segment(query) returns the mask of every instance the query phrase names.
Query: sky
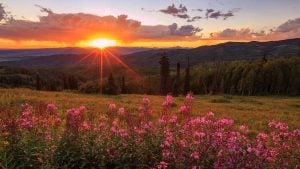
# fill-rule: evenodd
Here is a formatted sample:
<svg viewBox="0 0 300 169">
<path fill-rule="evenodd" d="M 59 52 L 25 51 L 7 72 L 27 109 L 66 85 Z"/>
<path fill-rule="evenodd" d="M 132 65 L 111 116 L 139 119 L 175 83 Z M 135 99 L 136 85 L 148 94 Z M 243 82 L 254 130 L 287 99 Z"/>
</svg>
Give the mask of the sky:
<svg viewBox="0 0 300 169">
<path fill-rule="evenodd" d="M 124 0 L 120 1 L 112 0 L 53 0 L 49 1 L 41 0 L 2 0 L 0 3 L 0 48 L 36 48 L 51 47 L 84 46 L 88 45 L 90 41 L 100 38 L 111 39 L 116 41 L 118 46 L 166 47 L 182 46 L 183 47 L 195 47 L 205 45 L 210 45 L 230 41 L 263 41 L 278 40 L 294 38 L 300 38 L 300 0 Z"/>
</svg>

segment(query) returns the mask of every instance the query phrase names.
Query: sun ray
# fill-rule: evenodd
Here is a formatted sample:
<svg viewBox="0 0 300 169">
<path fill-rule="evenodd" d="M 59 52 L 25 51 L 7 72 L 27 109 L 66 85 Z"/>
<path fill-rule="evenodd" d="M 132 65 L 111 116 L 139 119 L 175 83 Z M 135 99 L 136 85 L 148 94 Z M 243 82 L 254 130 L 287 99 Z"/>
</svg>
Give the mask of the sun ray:
<svg viewBox="0 0 300 169">
<path fill-rule="evenodd" d="M 118 59 L 120 58 L 114 55 L 114 54 L 107 50 L 105 51 L 108 52 L 113 58 L 114 59 L 120 63 L 121 65 L 127 69 L 137 77 L 140 77 L 140 75 L 135 71 L 131 68 L 125 63 L 120 59 Z"/>
</svg>

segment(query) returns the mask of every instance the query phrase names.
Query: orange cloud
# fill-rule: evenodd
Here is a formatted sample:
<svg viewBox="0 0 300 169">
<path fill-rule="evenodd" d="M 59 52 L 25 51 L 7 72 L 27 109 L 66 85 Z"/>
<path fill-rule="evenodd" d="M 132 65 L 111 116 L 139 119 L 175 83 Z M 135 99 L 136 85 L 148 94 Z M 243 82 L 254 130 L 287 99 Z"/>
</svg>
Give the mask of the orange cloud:
<svg viewBox="0 0 300 169">
<path fill-rule="evenodd" d="M 81 41 L 99 37 L 115 39 L 124 42 L 131 42 L 143 39 L 157 39 L 161 40 L 162 39 L 166 40 L 170 39 L 175 40 L 175 39 L 182 40 L 191 38 L 192 39 L 196 38 L 196 33 L 202 30 L 191 25 L 187 25 L 179 27 L 175 24 L 169 25 L 161 25 L 153 26 L 141 25 L 141 22 L 132 19 L 128 19 L 126 15 L 121 15 L 117 17 L 111 16 L 99 16 L 90 14 L 82 13 L 59 14 L 54 12 L 49 9 L 37 6 L 41 8 L 41 12 L 46 13 L 46 16 L 40 16 L 38 21 L 18 20 L 12 19 L 3 24 L 0 24 L 0 38 L 18 41 L 26 41 L 30 40 L 37 41 L 50 41 L 62 43 L 76 44 Z"/>
</svg>

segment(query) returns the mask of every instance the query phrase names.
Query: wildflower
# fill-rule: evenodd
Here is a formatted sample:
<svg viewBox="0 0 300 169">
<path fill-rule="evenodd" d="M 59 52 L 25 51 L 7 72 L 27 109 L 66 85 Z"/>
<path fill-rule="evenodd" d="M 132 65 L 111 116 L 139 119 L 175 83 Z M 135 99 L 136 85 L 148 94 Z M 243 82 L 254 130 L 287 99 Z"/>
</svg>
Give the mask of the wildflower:
<svg viewBox="0 0 300 169">
<path fill-rule="evenodd" d="M 192 93 L 190 91 L 188 94 L 187 92 L 186 99 L 188 101 L 190 101 L 194 99 Z"/>
<path fill-rule="evenodd" d="M 116 105 L 114 103 L 110 103 L 108 107 L 108 109 L 111 113 L 112 112 L 116 109 Z"/>
<path fill-rule="evenodd" d="M 159 169 L 167 169 L 168 165 L 169 164 L 163 161 L 161 161 L 157 166 L 156 168 Z"/>
<path fill-rule="evenodd" d="M 150 99 L 147 97 L 143 97 L 142 101 L 144 105 L 148 106 L 150 103 Z"/>
<path fill-rule="evenodd" d="M 243 132 L 246 133 L 250 132 L 249 131 L 248 126 L 244 125 L 240 125 L 239 129 Z"/>
<path fill-rule="evenodd" d="M 206 134 L 202 132 L 195 131 L 194 133 L 194 137 L 198 139 L 199 139 L 203 138 Z"/>
<path fill-rule="evenodd" d="M 198 158 L 199 160 L 199 153 L 195 151 L 191 154 L 191 156 L 192 158 L 197 160 Z"/>
<path fill-rule="evenodd" d="M 80 106 L 79 109 L 81 111 L 86 111 L 86 107 L 84 106 Z"/>
<path fill-rule="evenodd" d="M 163 105 L 164 108 L 166 108 L 170 106 L 172 103 L 173 105 L 173 97 L 171 95 L 167 95 L 165 100 L 162 105 Z"/>
<path fill-rule="evenodd" d="M 57 108 L 55 104 L 47 104 L 47 109 L 51 111 L 57 110 Z"/>
<path fill-rule="evenodd" d="M 176 123 L 177 121 L 177 117 L 178 116 L 174 115 L 170 118 L 172 119 L 169 119 L 169 122 L 172 123 Z"/>
<path fill-rule="evenodd" d="M 122 107 L 118 109 L 118 113 L 120 116 L 124 115 L 125 111 L 126 110 Z"/>
<path fill-rule="evenodd" d="M 49 132 L 47 130 L 45 133 L 45 140 L 49 140 L 47 141 L 51 140 L 51 136 Z"/>
<path fill-rule="evenodd" d="M 90 127 L 90 126 L 85 120 L 82 125 L 82 129 L 85 130 L 89 129 Z"/>
<path fill-rule="evenodd" d="M 186 105 L 182 105 L 180 108 L 179 112 L 185 114 L 189 112 L 188 109 L 188 108 Z"/>
<path fill-rule="evenodd" d="M 211 111 L 210 110 L 207 114 L 208 117 L 214 117 L 214 113 Z"/>
</svg>

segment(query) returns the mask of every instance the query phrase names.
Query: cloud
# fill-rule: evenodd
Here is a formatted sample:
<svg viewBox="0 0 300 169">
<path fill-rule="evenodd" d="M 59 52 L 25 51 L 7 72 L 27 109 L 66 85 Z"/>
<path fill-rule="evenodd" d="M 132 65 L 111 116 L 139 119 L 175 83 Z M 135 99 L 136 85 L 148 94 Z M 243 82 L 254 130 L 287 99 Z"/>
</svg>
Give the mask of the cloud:
<svg viewBox="0 0 300 169">
<path fill-rule="evenodd" d="M 233 17 L 234 16 L 234 12 L 235 11 L 231 10 L 225 13 L 223 13 L 220 11 L 215 11 L 215 12 L 210 9 L 211 10 L 207 10 L 206 14 L 206 18 L 211 18 L 216 19 L 223 18 L 225 20 L 230 17 Z"/>
<path fill-rule="evenodd" d="M 8 14 L 7 13 L 5 10 L 4 6 L 0 3 L 0 22 L 6 19 Z"/>
<path fill-rule="evenodd" d="M 228 28 L 224 30 L 219 32 L 212 33 L 210 34 L 211 38 L 211 39 L 224 40 L 249 40 L 260 39 L 266 36 L 266 34 L 264 31 L 258 32 L 252 31 L 252 30 L 248 28 L 236 29 L 232 29 Z"/>
<path fill-rule="evenodd" d="M 165 9 L 158 10 L 163 13 L 172 15 L 183 14 L 187 12 L 187 10 L 186 6 L 185 6 L 181 4 L 180 4 L 178 8 L 173 4 L 169 6 Z"/>
<path fill-rule="evenodd" d="M 194 16 L 196 17 L 192 17 L 192 18 L 187 20 L 187 22 L 192 22 L 202 19 L 202 17 L 200 16 Z"/>
<path fill-rule="evenodd" d="M 210 14 L 210 13 L 214 12 L 214 9 L 206 9 L 206 15 L 205 13 L 206 18 L 208 18 Z"/>
<path fill-rule="evenodd" d="M 211 39 L 226 40 L 256 40 L 260 41 L 273 40 L 279 40 L 295 38 L 300 38 L 300 18 L 296 18 L 296 19 L 289 20 L 280 25 L 274 30 L 267 32 L 263 30 L 257 32 L 250 29 L 251 28 L 233 29 L 227 28 L 222 31 L 216 32 L 210 34 L 211 38 Z"/>
<path fill-rule="evenodd" d="M 40 8 L 41 13 L 42 12 L 45 12 L 49 14 L 54 14 L 52 10 L 48 8 L 43 7 L 39 5 L 35 4 L 36 7 Z"/>
<path fill-rule="evenodd" d="M 167 26 L 166 25 L 146 26 L 142 26 L 137 30 L 136 34 L 140 39 L 145 40 L 177 40 L 184 40 L 188 41 L 193 40 L 201 38 L 195 34 L 199 33 L 198 32 L 202 31 L 202 29 L 195 27 L 191 25 L 184 25 L 179 27 L 176 23 Z"/>
<path fill-rule="evenodd" d="M 289 31 L 299 32 L 300 26 L 300 18 L 297 18 L 293 20 L 288 20 L 288 21 L 278 26 L 276 30 L 274 31 L 277 32 L 291 32 Z"/>
<path fill-rule="evenodd" d="M 200 9 L 192 9 L 192 11 L 197 11 L 202 12 L 204 10 L 202 9 L 198 8 Z"/>
<path fill-rule="evenodd" d="M 165 14 L 168 14 L 178 18 L 185 19 L 187 19 L 191 17 L 187 14 L 188 10 L 187 7 L 182 4 L 179 5 L 179 7 L 177 7 L 173 4 L 169 6 L 165 9 L 158 10 L 161 12 Z"/>
<path fill-rule="evenodd" d="M 83 13 L 56 13 L 49 9 L 36 5 L 42 10 L 40 11 L 47 14 L 44 16 L 40 16 L 38 21 L 18 20 L 10 20 L 0 25 L 0 38 L 18 41 L 47 41 L 60 42 L 74 44 L 80 41 L 98 37 L 107 38 L 111 38 L 126 42 L 137 41 L 143 39 L 156 40 L 181 39 L 187 40 L 197 38 L 196 33 L 202 30 L 189 25 L 178 27 L 176 23 L 176 30 L 174 23 L 172 27 L 169 25 L 159 25 L 153 26 L 147 25 L 143 25 L 137 20 L 128 19 L 127 15 L 111 16 L 100 16 Z"/>
<path fill-rule="evenodd" d="M 193 36 L 197 33 L 201 31 L 203 30 L 199 28 L 197 28 L 193 27 L 195 26 L 190 25 L 186 25 L 182 26 L 179 28 L 178 29 L 178 25 L 175 23 L 169 26 L 171 35 L 182 36 Z"/>
<path fill-rule="evenodd" d="M 163 9 L 158 10 L 157 11 L 165 14 L 171 15 L 177 18 L 184 19 L 187 21 L 185 22 L 194 22 L 204 18 L 205 17 L 203 17 L 199 15 L 194 16 L 187 12 L 192 11 L 197 12 L 201 12 L 204 10 L 199 8 L 193 9 L 188 9 L 185 5 L 181 4 L 178 7 L 174 4 L 172 4 Z M 217 19 L 221 18 L 225 20 L 228 18 L 233 17 L 235 12 L 239 11 L 241 9 L 239 8 L 232 8 L 234 9 L 227 11 L 229 12 L 224 13 L 220 11 L 218 11 L 214 9 L 206 9 L 205 16 L 206 19 L 213 18 L 213 19 Z M 151 12 L 153 12 L 157 10 L 154 10 L 146 10 L 145 8 L 141 8 L 141 10 Z"/>
</svg>

